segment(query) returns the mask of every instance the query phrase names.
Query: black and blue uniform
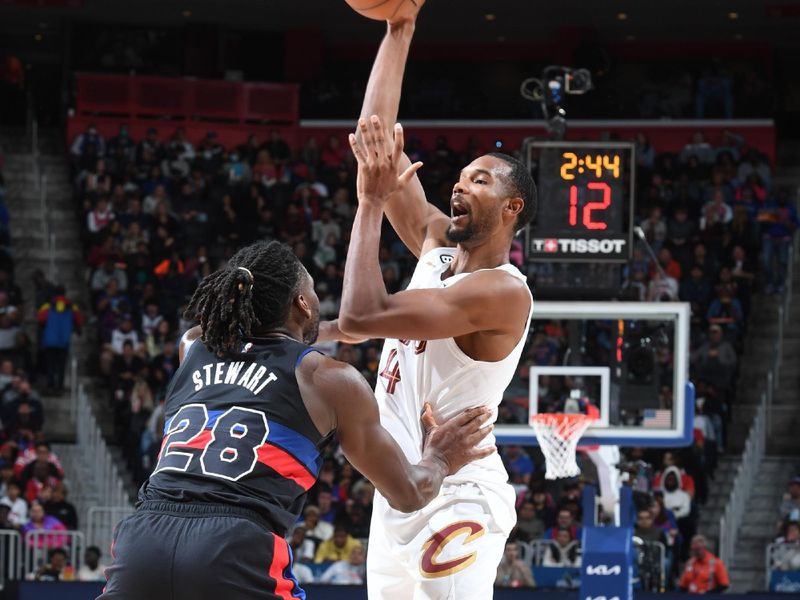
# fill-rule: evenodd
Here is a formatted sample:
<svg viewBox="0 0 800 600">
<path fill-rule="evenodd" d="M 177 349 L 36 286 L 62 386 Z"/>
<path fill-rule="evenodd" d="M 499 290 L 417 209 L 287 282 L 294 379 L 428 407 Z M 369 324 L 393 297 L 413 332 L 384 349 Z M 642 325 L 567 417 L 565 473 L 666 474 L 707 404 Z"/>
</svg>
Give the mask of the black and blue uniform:
<svg viewBox="0 0 800 600">
<path fill-rule="evenodd" d="M 313 348 L 286 337 L 248 339 L 240 354 L 218 358 L 199 341 L 191 345 L 167 392 L 165 431 L 157 465 L 140 490 L 136 513 L 119 524 L 112 547 L 113 564 L 107 571 L 107 586 L 99 600 L 197 600 L 240 599 L 289 600 L 306 597 L 291 572 L 292 556 L 284 536 L 302 512 L 307 492 L 316 482 L 321 462 L 320 449 L 328 439 L 320 435 L 304 405 L 295 375 L 296 367 Z"/>
</svg>

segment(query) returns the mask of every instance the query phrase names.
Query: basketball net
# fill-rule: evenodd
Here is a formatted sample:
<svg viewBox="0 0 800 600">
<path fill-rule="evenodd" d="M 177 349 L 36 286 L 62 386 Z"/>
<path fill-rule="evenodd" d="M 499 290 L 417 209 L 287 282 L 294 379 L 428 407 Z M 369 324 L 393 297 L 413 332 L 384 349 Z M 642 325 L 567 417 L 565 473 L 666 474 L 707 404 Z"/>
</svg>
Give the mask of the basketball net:
<svg viewBox="0 0 800 600">
<path fill-rule="evenodd" d="M 595 418 L 582 414 L 552 413 L 541 413 L 531 416 L 531 424 L 534 430 L 546 460 L 546 479 L 554 479 L 578 476 L 581 472 L 576 461 L 577 444 L 580 438 Z"/>
</svg>

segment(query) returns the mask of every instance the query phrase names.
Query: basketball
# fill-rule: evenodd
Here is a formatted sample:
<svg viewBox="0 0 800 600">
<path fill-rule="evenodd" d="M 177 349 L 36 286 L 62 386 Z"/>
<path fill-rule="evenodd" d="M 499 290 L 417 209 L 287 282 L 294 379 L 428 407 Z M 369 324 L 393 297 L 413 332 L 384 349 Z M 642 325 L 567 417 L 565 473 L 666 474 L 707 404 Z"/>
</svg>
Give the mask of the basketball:
<svg viewBox="0 0 800 600">
<path fill-rule="evenodd" d="M 378 20 L 388 20 L 395 16 L 405 2 L 409 2 L 412 0 L 346 0 L 349 6 L 362 15 L 371 19 Z"/>
</svg>

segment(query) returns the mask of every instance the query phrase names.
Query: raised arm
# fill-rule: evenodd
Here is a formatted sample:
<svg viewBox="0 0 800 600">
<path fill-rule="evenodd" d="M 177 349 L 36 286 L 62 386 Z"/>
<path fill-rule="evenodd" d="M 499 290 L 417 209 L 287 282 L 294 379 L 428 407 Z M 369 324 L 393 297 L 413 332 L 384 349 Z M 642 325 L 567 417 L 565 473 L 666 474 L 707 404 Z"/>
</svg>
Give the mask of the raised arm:
<svg viewBox="0 0 800 600">
<path fill-rule="evenodd" d="M 369 79 L 360 116 L 365 119 L 372 115 L 378 115 L 384 123 L 394 123 L 397 119 L 403 78 L 410 45 L 415 27 L 416 12 L 423 2 L 419 1 L 415 10 L 412 3 L 407 3 L 410 12 L 387 24 L 387 31 L 377 54 Z M 404 190 L 386 204 L 385 213 L 393 227 L 410 251 L 419 258 L 427 249 L 439 246 L 451 246 L 444 234 L 448 224 L 448 217 L 428 202 L 418 177 L 414 175 Z M 402 173 L 411 163 L 407 156 L 403 153 L 398 166 Z"/>
<path fill-rule="evenodd" d="M 477 332 L 509 336 L 515 344 L 523 324 L 516 316 L 529 313 L 531 298 L 525 283 L 502 271 L 479 271 L 464 280 L 446 288 L 408 290 L 391 295 L 387 293 L 382 277 L 378 257 L 383 206 L 405 186 L 418 165 L 413 165 L 398 177 L 396 165 L 402 149 L 403 137 L 402 127 L 395 126 L 394 141 L 386 141 L 392 134 L 383 130 L 379 119 L 371 119 L 370 124 L 360 121 L 364 144 L 359 143 L 352 134 L 349 141 L 359 163 L 357 184 L 358 204 L 345 266 L 343 293 L 339 316 L 339 328 L 351 335 L 388 338 L 425 340 L 457 337 Z"/>
<path fill-rule="evenodd" d="M 429 427 L 421 461 L 415 465 L 411 465 L 396 442 L 381 425 L 378 407 L 372 392 L 361 375 L 351 366 L 317 354 L 311 354 L 304 360 L 298 372 L 298 381 L 305 404 L 315 403 L 328 409 L 333 419 L 344 454 L 357 470 L 367 477 L 386 498 L 392 507 L 403 512 L 410 512 L 420 509 L 436 496 L 445 477 L 455 472 L 468 462 L 487 456 L 494 451 L 494 447 L 477 449 L 475 445 L 491 431 L 491 426 L 482 427 L 490 414 L 484 407 L 469 410 L 439 426 L 435 425 L 429 413 L 426 420 Z"/>
</svg>

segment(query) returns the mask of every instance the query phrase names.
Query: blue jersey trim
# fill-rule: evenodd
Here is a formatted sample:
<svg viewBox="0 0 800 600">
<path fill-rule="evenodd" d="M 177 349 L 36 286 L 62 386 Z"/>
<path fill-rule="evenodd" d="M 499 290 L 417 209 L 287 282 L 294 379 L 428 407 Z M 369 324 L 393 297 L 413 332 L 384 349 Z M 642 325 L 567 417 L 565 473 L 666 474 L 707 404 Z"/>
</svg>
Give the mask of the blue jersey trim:
<svg viewBox="0 0 800 600">
<path fill-rule="evenodd" d="M 295 369 L 298 367 L 305 356 L 312 352 L 318 352 L 322 354 L 319 350 L 313 347 L 308 347 L 301 352 L 296 361 L 295 365 Z"/>
</svg>

